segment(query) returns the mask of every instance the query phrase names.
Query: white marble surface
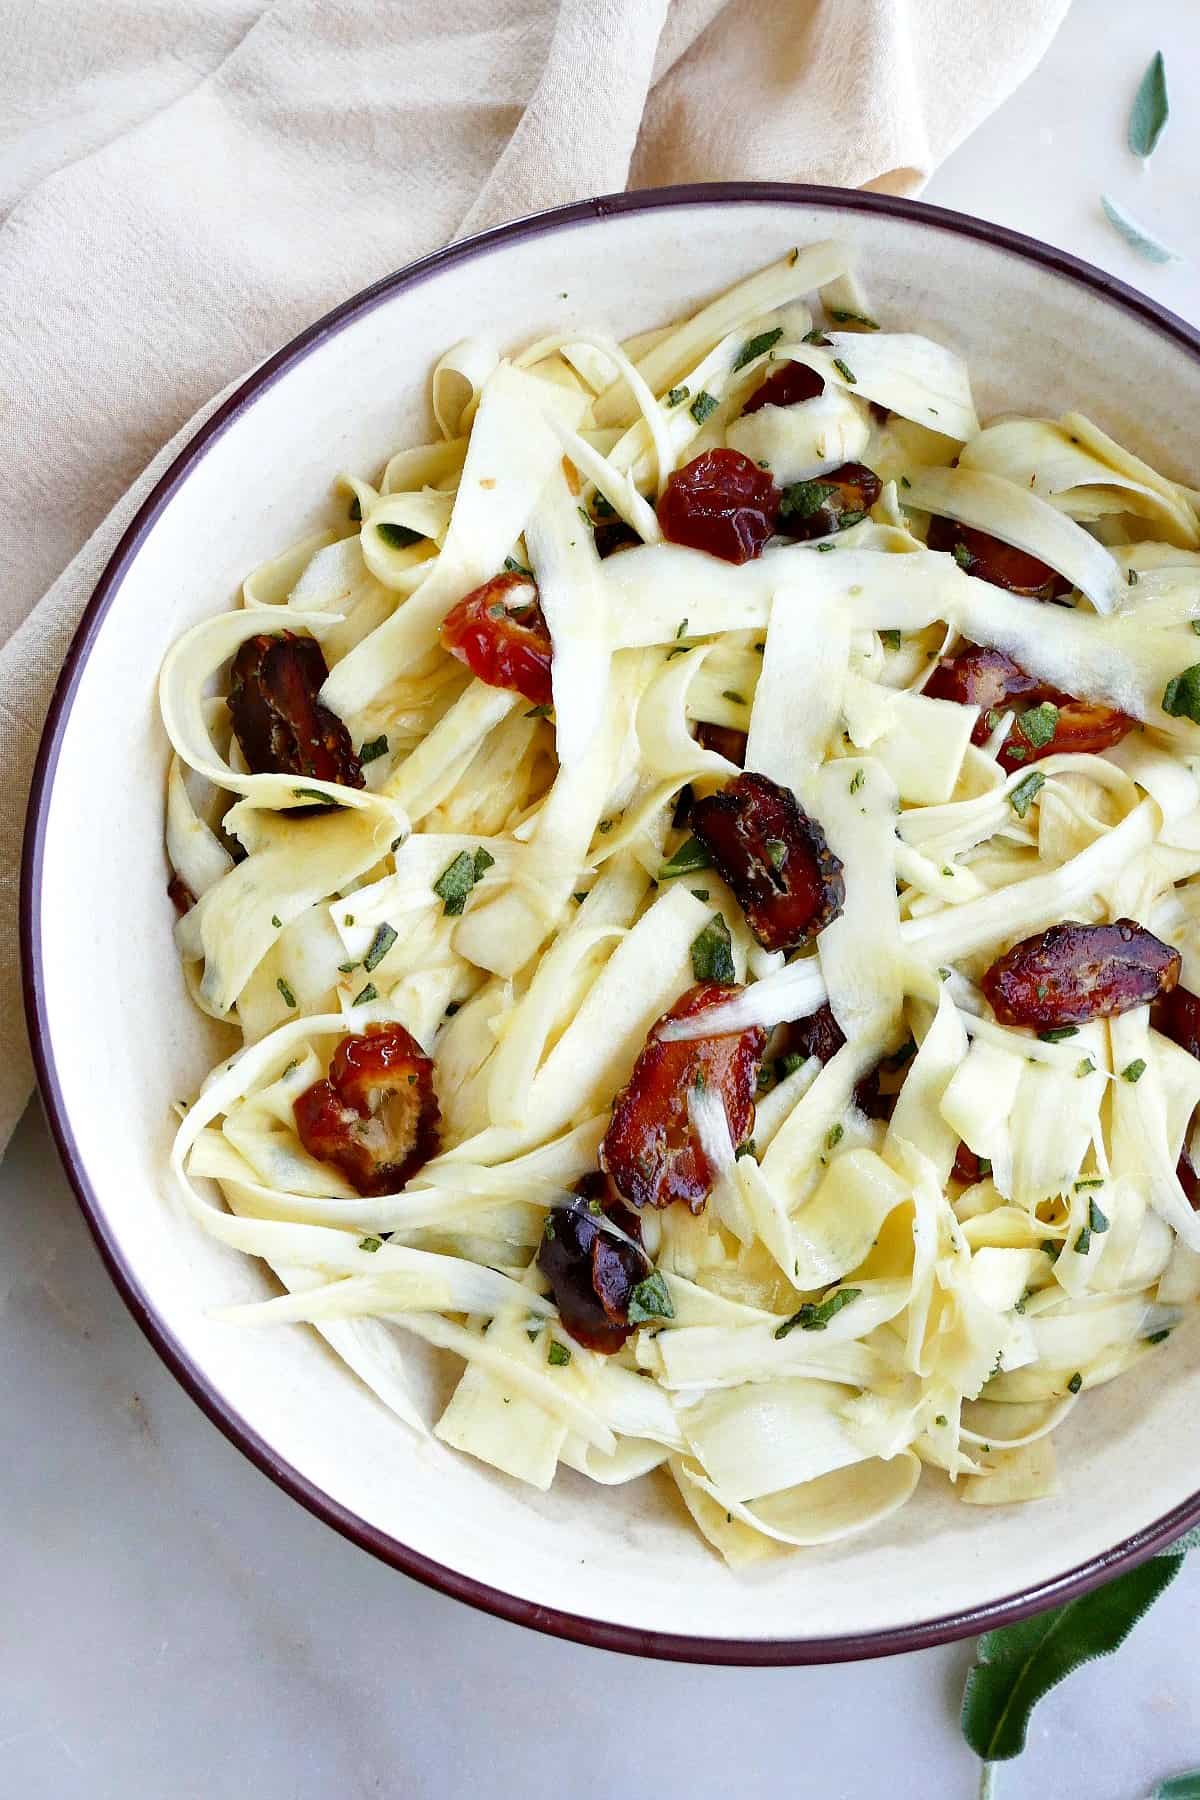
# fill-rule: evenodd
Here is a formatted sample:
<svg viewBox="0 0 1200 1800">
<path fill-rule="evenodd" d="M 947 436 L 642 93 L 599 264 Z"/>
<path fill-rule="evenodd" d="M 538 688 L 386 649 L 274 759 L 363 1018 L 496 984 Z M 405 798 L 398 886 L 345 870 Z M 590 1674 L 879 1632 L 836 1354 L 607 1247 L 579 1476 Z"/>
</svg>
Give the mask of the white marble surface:
<svg viewBox="0 0 1200 1800">
<path fill-rule="evenodd" d="M 0 1175 L 0 1469 L 0 1799 L 101 1800 L 347 1800 L 475 1794 L 596 1800 L 639 1789 L 670 1800 L 699 1795 L 816 1792 L 843 1800 L 972 1795 L 978 1773 L 955 1722 L 969 1645 L 871 1664 L 808 1670 L 726 1670 L 650 1664 L 556 1642 L 470 1612 L 377 1564 L 314 1521 L 235 1452 L 178 1388 L 133 1325 L 99 1263 L 35 1111 L 29 1112 Z M 938 174 L 926 197 L 1021 228 L 1083 255 L 1200 322 L 1200 218 L 1194 200 L 1200 158 L 1200 11 L 1193 0 L 1079 0 L 1037 73 Z M 1167 1774 L 1200 1764 L 1200 1682 L 1195 1653 L 1200 1553 L 1115 1661 L 1084 1670 L 1039 1709 L 1026 1756 L 1001 1771 L 1002 1800 L 1057 1796 L 1136 1800 Z M 1142 66 L 1161 45 L 1178 111 L 1148 173 L 1122 148 L 1123 115 Z M 1128 251 L 1098 212 L 1106 188 L 1192 259 L 1160 271 Z"/>
</svg>

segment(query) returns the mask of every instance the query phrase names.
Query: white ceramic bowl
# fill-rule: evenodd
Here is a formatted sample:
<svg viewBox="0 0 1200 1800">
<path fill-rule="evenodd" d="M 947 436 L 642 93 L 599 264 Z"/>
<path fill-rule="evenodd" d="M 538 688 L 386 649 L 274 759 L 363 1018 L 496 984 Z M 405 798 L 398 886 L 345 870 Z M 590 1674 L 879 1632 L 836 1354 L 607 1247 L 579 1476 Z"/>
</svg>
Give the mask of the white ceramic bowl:
<svg viewBox="0 0 1200 1800">
<path fill-rule="evenodd" d="M 118 1286 L 152 1342 L 211 1418 L 286 1490 L 341 1531 L 404 1571 L 507 1618 L 611 1648 L 698 1660 L 750 1662 L 825 1660 L 911 1648 L 1011 1619 L 1077 1592 L 1147 1555 L 1200 1517 L 1200 1352 L 1188 1333 L 1080 1407 L 1059 1434 L 1061 1494 L 1030 1507 L 965 1508 L 931 1475 L 908 1507 L 868 1537 L 775 1561 L 754 1576 L 733 1576 L 689 1528 L 658 1477 L 608 1490 L 564 1470 L 544 1497 L 403 1427 L 304 1326 L 251 1334 L 209 1321 L 213 1304 L 268 1293 L 269 1277 L 203 1234 L 169 1198 L 165 1167 L 175 1095 L 189 1094 L 217 1054 L 211 1029 L 187 1002 L 172 942 L 162 843 L 166 744 L 156 715 L 155 678 L 166 649 L 184 628 L 231 605 L 246 571 L 330 517 L 330 479 L 343 468 L 371 472 L 394 447 L 429 437 L 427 372 L 450 340 L 482 329 L 513 345 L 566 325 L 604 321 L 622 335 L 669 320 L 792 245 L 835 235 L 853 245 L 874 307 L 885 321 L 950 342 L 968 357 L 982 415 L 1001 408 L 1053 414 L 1075 405 L 1170 473 L 1191 477 L 1200 394 L 1200 335 L 1099 271 L 999 228 L 918 204 L 838 190 L 719 186 L 599 199 L 504 228 L 437 253 L 351 300 L 265 364 L 196 435 L 139 512 L 98 587 L 64 669 L 43 742 L 26 839 L 23 934 L 29 1020 L 46 1108 L 70 1178 Z M 434 1360 L 415 1366 L 430 1417 L 450 1378 Z"/>
</svg>

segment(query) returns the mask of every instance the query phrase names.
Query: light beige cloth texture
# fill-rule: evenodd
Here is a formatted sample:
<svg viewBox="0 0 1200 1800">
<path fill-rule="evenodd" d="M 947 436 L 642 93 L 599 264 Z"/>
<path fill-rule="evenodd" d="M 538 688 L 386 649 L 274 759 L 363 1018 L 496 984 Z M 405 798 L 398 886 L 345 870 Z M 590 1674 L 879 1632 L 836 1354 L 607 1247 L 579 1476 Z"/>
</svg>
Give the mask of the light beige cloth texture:
<svg viewBox="0 0 1200 1800">
<path fill-rule="evenodd" d="M 18 979 L 17 879 L 25 796 L 49 696 L 80 614 L 123 529 L 156 478 L 229 386 L 311 320 L 367 283 L 458 235 L 532 211 L 629 186 L 732 179 L 800 180 L 909 193 L 1031 70 L 1054 34 L 1068 0 L 560 0 L 190 0 L 0 0 L 0 945 L 0 1148 L 20 1116 L 31 1082 Z"/>
</svg>

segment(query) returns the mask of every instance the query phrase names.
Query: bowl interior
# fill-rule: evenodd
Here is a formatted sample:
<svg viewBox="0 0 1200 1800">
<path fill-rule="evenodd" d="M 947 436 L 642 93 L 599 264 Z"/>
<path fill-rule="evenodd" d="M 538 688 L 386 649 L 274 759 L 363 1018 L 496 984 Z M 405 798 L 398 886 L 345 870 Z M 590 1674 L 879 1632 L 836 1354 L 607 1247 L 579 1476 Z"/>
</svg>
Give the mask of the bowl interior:
<svg viewBox="0 0 1200 1800">
<path fill-rule="evenodd" d="M 1197 478 L 1188 456 L 1200 400 L 1200 361 L 1185 339 L 1065 272 L 905 207 L 799 202 L 769 194 L 735 204 L 700 198 L 644 210 L 577 209 L 551 229 L 524 229 L 440 262 L 316 334 L 185 464 L 125 560 L 61 718 L 42 798 L 44 856 L 28 919 L 52 1113 L 103 1236 L 159 1330 L 200 1381 L 209 1408 L 259 1440 L 259 1460 L 384 1551 L 422 1573 L 421 1557 L 450 1570 L 449 1585 L 484 1584 L 504 1611 L 553 1628 L 563 1611 L 597 1622 L 596 1640 L 645 1649 L 656 1632 L 705 1639 L 709 1656 L 801 1656 L 803 1639 L 862 1640 L 1039 1590 L 1181 1509 L 1200 1488 L 1200 1346 L 1186 1331 L 1130 1375 L 1089 1397 L 1058 1435 L 1061 1494 L 1031 1507 L 965 1508 L 934 1473 L 893 1521 L 858 1541 L 783 1558 L 751 1577 L 731 1575 L 687 1526 L 663 1478 L 607 1490 L 566 1472 L 540 1496 L 406 1428 L 303 1326 L 251 1334 L 209 1321 L 209 1306 L 271 1292 L 269 1276 L 204 1236 L 171 1198 L 165 1167 L 175 1097 L 190 1095 L 225 1041 L 188 1003 L 172 943 L 161 829 L 167 751 L 154 703 L 157 667 L 182 629 L 232 604 L 250 568 L 335 516 L 330 482 L 344 468 L 372 476 L 392 449 L 433 436 L 427 397 L 429 368 L 450 341 L 480 331 L 509 346 L 567 325 L 599 324 L 621 335 L 666 321 L 793 245 L 835 235 L 854 245 L 873 308 L 888 324 L 945 339 L 969 358 L 981 413 L 1079 409 L 1170 473 Z M 450 1373 L 412 1351 L 414 1388 L 430 1418 Z"/>
</svg>

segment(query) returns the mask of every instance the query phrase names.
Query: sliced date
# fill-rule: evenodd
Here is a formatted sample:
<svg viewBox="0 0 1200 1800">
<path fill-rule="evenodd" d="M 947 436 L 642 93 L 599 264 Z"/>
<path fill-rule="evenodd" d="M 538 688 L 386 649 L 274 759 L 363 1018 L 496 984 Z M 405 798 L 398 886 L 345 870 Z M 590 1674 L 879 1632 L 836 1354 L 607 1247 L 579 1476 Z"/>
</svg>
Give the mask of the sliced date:
<svg viewBox="0 0 1200 1800">
<path fill-rule="evenodd" d="M 552 642 L 534 580 L 519 572 L 508 572 L 494 577 L 453 606 L 442 623 L 441 636 L 443 647 L 462 662 L 486 685 L 515 690 L 535 705 L 550 705 L 552 698 Z"/>
<path fill-rule="evenodd" d="M 293 1102 L 298 1137 L 311 1155 L 338 1168 L 362 1196 L 397 1192 L 438 1150 L 440 1112 L 433 1084 L 433 1063 L 406 1029 L 398 1024 L 376 1024 L 362 1034 L 343 1037 L 332 1057 L 328 1077 L 313 1084 Z"/>
<path fill-rule="evenodd" d="M 1013 710 L 1016 715 L 996 760 L 1007 773 L 1056 753 L 1097 753 L 1120 741 L 1137 722 L 1118 710 L 1079 700 L 1033 677 L 1002 651 L 989 646 L 972 646 L 939 662 L 924 690 L 927 696 L 980 706 L 981 712 L 971 735 L 974 744 L 986 743 L 1002 711 Z"/>
<path fill-rule="evenodd" d="M 571 1201 L 550 1211 L 537 1256 L 538 1266 L 549 1283 L 565 1331 L 592 1351 L 610 1355 L 620 1349 L 633 1329 L 627 1318 L 632 1290 L 652 1271 L 650 1260 L 641 1246 L 641 1224 L 637 1213 L 616 1197 L 605 1174 L 596 1172 L 577 1182 Z"/>
<path fill-rule="evenodd" d="M 747 771 L 692 806 L 691 828 L 734 893 L 757 940 L 769 950 L 789 949 L 810 940 L 840 913 L 845 897 L 842 864 L 829 847 L 818 823 L 803 812 L 793 793 L 762 774 Z"/>
<path fill-rule="evenodd" d="M 1069 593 L 1072 584 L 1041 560 L 985 532 L 945 517 L 935 515 L 930 521 L 926 542 L 928 549 L 950 553 L 970 575 L 1017 594 L 1042 600 L 1051 600 Z"/>
<path fill-rule="evenodd" d="M 701 722 L 696 727 L 695 734 L 697 741 L 705 748 L 714 752 L 740 768 L 744 766 L 748 734 L 734 728 L 708 722 Z"/>
<path fill-rule="evenodd" d="M 617 1096 L 600 1152 L 600 1162 L 619 1194 L 635 1206 L 665 1206 L 680 1201 L 699 1214 L 713 1186 L 713 1175 L 695 1132 L 689 1110 L 689 1095 L 696 1091 L 714 1092 L 723 1103 L 732 1141 L 736 1147 L 753 1134 L 758 1071 L 766 1041 L 765 1029 L 753 1026 L 741 1032 L 682 1041 L 662 1042 L 660 1032 L 669 1021 L 685 1018 L 735 997 L 742 990 L 731 984 L 701 982 L 688 989 L 651 1030 L 628 1083 Z"/>
<path fill-rule="evenodd" d="M 1115 1016 L 1169 993 L 1178 983 L 1181 964 L 1179 952 L 1130 919 L 1120 919 L 1111 924 L 1089 924 L 1067 921 L 1019 942 L 991 965 L 982 979 L 982 988 L 1000 1022 L 1043 1030 L 1085 1023 L 1095 1018 Z"/>
<path fill-rule="evenodd" d="M 788 360 L 773 370 L 753 392 L 743 407 L 743 415 L 751 414 L 766 406 L 788 407 L 818 397 L 824 390 L 825 383 L 821 375 L 808 364 Z"/>
<path fill-rule="evenodd" d="M 316 698 L 329 673 L 323 652 L 316 640 L 286 632 L 274 635 L 260 634 L 242 644 L 233 660 L 228 698 L 233 730 L 251 772 L 288 774 L 361 788 L 364 784 L 361 766 L 344 723 Z"/>
</svg>

